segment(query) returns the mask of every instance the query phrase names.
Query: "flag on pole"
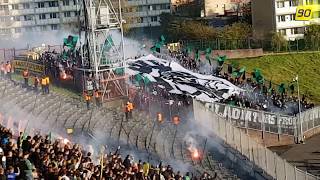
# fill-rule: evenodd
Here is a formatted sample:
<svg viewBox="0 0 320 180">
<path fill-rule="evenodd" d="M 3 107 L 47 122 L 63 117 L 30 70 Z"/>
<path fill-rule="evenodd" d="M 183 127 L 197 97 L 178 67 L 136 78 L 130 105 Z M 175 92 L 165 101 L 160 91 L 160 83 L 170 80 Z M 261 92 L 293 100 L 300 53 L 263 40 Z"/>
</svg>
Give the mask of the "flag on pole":
<svg viewBox="0 0 320 180">
<path fill-rule="evenodd" d="M 218 56 L 217 59 L 219 66 L 222 66 L 227 58 L 227 56 L 225 55 L 223 56 Z"/>
<path fill-rule="evenodd" d="M 195 60 L 200 62 L 200 51 L 198 50 L 196 50 L 195 56 Z"/>
<path fill-rule="evenodd" d="M 211 58 L 210 60 L 211 56 L 212 50 L 211 48 L 207 48 L 206 51 L 206 58 L 208 61 L 211 66 Z"/>
</svg>

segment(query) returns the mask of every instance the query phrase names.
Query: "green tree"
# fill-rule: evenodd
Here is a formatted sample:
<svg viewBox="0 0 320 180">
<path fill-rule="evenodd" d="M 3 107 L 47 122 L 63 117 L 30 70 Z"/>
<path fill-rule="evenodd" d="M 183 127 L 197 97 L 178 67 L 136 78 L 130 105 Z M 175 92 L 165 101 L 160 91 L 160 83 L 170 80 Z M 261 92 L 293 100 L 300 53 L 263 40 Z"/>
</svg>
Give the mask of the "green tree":
<svg viewBox="0 0 320 180">
<path fill-rule="evenodd" d="M 315 50 L 319 50 L 320 46 L 320 25 L 313 24 L 313 25 L 308 26 L 306 31 L 305 34 L 305 39 L 306 47 L 309 49 Z"/>
<path fill-rule="evenodd" d="M 275 32 L 272 36 L 271 42 L 271 46 L 273 50 L 278 52 L 283 50 L 287 50 L 287 47 L 288 43 L 286 39 L 285 39 L 283 35 L 281 35 L 278 31 L 276 34 Z"/>
<path fill-rule="evenodd" d="M 246 23 L 238 22 L 229 26 L 225 26 L 220 32 L 220 37 L 223 41 L 224 40 L 226 48 L 234 49 L 241 48 L 243 43 L 246 42 L 246 41 L 251 35 L 252 30 L 251 25 L 250 25 Z"/>
</svg>

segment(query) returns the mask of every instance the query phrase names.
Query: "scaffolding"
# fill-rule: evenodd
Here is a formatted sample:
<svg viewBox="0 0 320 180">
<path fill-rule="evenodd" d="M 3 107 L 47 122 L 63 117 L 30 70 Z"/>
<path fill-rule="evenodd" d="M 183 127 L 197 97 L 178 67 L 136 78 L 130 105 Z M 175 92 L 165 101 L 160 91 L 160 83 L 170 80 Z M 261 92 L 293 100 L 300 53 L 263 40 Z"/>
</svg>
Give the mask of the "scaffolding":
<svg viewBox="0 0 320 180">
<path fill-rule="evenodd" d="M 80 23 L 80 41 L 82 61 L 82 67 L 77 69 L 83 74 L 83 91 L 91 92 L 98 90 L 102 97 L 103 102 L 111 100 L 115 98 L 128 96 L 128 88 L 126 83 L 127 77 L 125 73 L 126 64 L 124 50 L 124 42 L 122 25 L 124 22 L 122 18 L 121 5 L 120 0 L 83 0 L 79 7 L 80 11 Z M 119 33 L 121 38 L 117 40 L 113 40 L 114 33 Z"/>
</svg>

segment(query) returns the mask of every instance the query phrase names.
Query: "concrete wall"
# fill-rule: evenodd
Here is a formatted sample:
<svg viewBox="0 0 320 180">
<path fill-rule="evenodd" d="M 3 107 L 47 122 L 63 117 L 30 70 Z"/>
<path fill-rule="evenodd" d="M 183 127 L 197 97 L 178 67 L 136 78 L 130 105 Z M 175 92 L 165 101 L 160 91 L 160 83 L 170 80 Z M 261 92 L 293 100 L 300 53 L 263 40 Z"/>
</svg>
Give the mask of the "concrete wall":
<svg viewBox="0 0 320 180">
<path fill-rule="evenodd" d="M 252 130 L 248 130 L 248 133 L 250 137 L 254 139 L 261 144 L 265 145 L 267 147 L 276 146 L 280 146 L 294 144 L 294 136 L 286 135 L 282 135 L 278 136 L 278 134 L 270 133 L 264 133 L 262 137 L 262 131 Z M 242 129 L 242 131 L 245 131 L 245 129 Z"/>
<path fill-rule="evenodd" d="M 229 59 L 248 58 L 253 57 L 258 57 L 263 56 L 263 50 L 261 49 L 240 49 L 236 50 L 213 50 L 212 55 L 215 57 L 219 55 L 226 55 L 228 58 Z"/>
<path fill-rule="evenodd" d="M 276 27 L 275 16 L 275 1 L 273 0 L 253 0 L 252 3 L 252 20 L 253 36 L 258 39 L 265 39 L 270 33 L 274 32 Z"/>
</svg>

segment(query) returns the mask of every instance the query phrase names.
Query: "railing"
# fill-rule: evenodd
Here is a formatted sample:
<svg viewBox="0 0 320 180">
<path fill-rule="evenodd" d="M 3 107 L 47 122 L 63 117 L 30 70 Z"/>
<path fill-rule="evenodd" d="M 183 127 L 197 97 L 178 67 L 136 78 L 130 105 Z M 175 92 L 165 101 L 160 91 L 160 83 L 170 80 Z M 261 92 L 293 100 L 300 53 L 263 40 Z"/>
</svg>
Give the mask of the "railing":
<svg viewBox="0 0 320 180">
<path fill-rule="evenodd" d="M 320 125 L 320 107 L 318 107 L 302 112 L 301 115 L 302 125 L 302 129 L 303 135 L 307 135 L 305 136 L 310 137 L 312 136 L 320 133 L 320 131 L 318 130 L 317 130 Z M 297 125 L 299 132 L 301 132 L 301 123 L 300 121 Z"/>
<path fill-rule="evenodd" d="M 248 160 L 253 163 L 254 163 L 257 169 L 262 169 L 263 172 L 275 179 L 280 180 L 315 180 L 320 178 L 308 173 L 300 170 L 290 164 L 285 160 L 280 157 L 275 153 L 271 151 L 257 142 L 240 129 L 232 125 L 232 123 L 225 119 L 219 116 L 214 112 L 210 109 L 206 108 L 204 104 L 198 101 L 194 100 L 193 102 L 195 121 L 207 128 L 217 136 L 223 140 L 226 144 L 237 150 L 237 152 L 243 156 Z"/>
</svg>

